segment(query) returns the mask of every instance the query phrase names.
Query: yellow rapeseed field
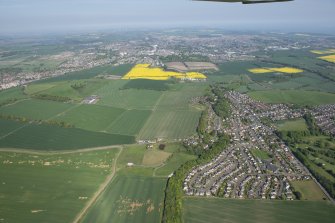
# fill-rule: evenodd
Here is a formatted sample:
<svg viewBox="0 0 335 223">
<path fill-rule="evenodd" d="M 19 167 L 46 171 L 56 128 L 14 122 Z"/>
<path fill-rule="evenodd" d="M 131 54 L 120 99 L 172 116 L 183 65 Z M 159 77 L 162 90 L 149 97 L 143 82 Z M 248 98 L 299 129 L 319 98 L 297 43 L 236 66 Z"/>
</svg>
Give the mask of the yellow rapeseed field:
<svg viewBox="0 0 335 223">
<path fill-rule="evenodd" d="M 335 55 L 331 55 L 327 56 L 319 57 L 320 59 L 330 62 L 335 63 Z"/>
<path fill-rule="evenodd" d="M 152 68 L 151 69 L 150 64 L 138 64 L 132 68 L 131 71 L 126 74 L 122 79 L 141 79 L 162 80 L 167 80 L 172 77 L 178 78 L 181 79 L 205 79 L 208 78 L 204 75 L 200 73 L 196 72 L 192 72 L 182 73 L 170 71 L 165 71 L 161 68 Z"/>
<path fill-rule="evenodd" d="M 294 74 L 303 72 L 303 70 L 289 67 L 283 67 L 281 68 L 259 68 L 249 69 L 248 71 L 252 73 L 257 74 L 272 73 L 277 72 L 290 74 Z"/>
<path fill-rule="evenodd" d="M 321 55 L 326 54 L 330 54 L 335 53 L 335 49 L 330 49 L 326 50 L 311 50 L 312 53 Z"/>
</svg>

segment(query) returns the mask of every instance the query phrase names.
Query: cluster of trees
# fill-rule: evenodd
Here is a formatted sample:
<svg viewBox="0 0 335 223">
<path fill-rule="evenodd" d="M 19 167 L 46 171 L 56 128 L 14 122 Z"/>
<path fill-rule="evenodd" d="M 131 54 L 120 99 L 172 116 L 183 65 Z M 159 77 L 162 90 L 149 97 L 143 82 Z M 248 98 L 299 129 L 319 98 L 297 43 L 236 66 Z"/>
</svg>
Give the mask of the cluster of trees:
<svg viewBox="0 0 335 223">
<path fill-rule="evenodd" d="M 85 87 L 87 85 L 84 83 L 75 83 L 70 85 L 72 89 L 73 88 L 75 90 L 79 90 Z"/>
<path fill-rule="evenodd" d="M 334 199 L 335 197 L 335 182 L 332 181 L 323 175 L 318 172 L 315 167 L 314 164 L 313 165 L 307 157 L 308 153 L 307 151 L 299 148 L 297 150 L 293 151 L 294 155 L 308 168 L 313 175 L 318 181 L 328 192 Z"/>
<path fill-rule="evenodd" d="M 43 100 L 47 100 L 61 102 L 67 102 L 71 101 L 71 98 L 63 96 L 52 95 L 46 94 L 36 94 L 32 96 L 34 98 Z"/>
<path fill-rule="evenodd" d="M 183 182 L 190 170 L 195 166 L 204 164 L 208 162 L 214 158 L 226 148 L 230 141 L 229 137 L 225 135 L 220 135 L 218 141 L 208 150 L 203 150 L 203 151 L 196 160 L 188 161 L 177 170 L 172 177 L 169 178 L 165 192 L 164 208 L 163 213 L 163 223 L 182 223 L 182 212 Z"/>
<path fill-rule="evenodd" d="M 72 128 L 76 127 L 72 124 L 67 123 L 63 121 L 53 120 L 35 120 L 24 117 L 22 117 L 11 115 L 0 114 L 0 119 L 14 121 L 18 122 L 25 123 L 31 122 L 32 123 L 48 125 L 52 126 L 56 126 L 64 128 Z"/>
<path fill-rule="evenodd" d="M 217 100 L 216 101 L 213 105 L 213 109 L 216 114 L 221 117 L 228 117 L 230 113 L 230 107 L 229 103 L 225 97 L 224 96 L 225 90 L 221 88 L 218 86 L 214 86 L 212 89 L 213 94 L 217 96 Z"/>
</svg>

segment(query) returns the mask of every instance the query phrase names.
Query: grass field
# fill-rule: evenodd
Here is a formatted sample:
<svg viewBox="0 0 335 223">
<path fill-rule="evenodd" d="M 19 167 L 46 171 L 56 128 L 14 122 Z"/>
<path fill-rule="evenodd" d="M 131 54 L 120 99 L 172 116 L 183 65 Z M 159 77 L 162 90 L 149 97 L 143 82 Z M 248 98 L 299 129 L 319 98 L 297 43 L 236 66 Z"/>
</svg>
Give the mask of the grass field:
<svg viewBox="0 0 335 223">
<path fill-rule="evenodd" d="M 151 111 L 147 110 L 127 110 L 116 120 L 107 127 L 106 130 L 107 132 L 116 134 L 133 135 L 137 135 L 144 125 L 146 121 L 150 116 L 151 115 Z"/>
<path fill-rule="evenodd" d="M 120 223 L 139 222 L 160 222 L 164 197 L 164 190 L 166 182 L 165 178 L 142 177 L 118 175 L 102 195 L 97 202 L 89 212 L 83 222 L 86 223 L 96 222 L 103 223 L 116 222 Z"/>
<path fill-rule="evenodd" d="M 148 166 L 154 166 L 159 165 L 165 162 L 171 155 L 171 153 L 170 153 L 155 149 L 148 149 L 144 154 L 143 161 L 142 159 L 142 164 Z"/>
<path fill-rule="evenodd" d="M 328 104 L 335 103 L 335 94 L 327 93 L 323 92 L 311 91 L 285 90 L 281 91 L 277 90 L 273 90 L 269 91 L 255 91 L 247 93 L 253 98 L 267 103 L 287 103 L 301 105 L 315 105 Z"/>
<path fill-rule="evenodd" d="M 155 171 L 156 176 L 167 176 L 174 172 L 176 170 L 183 164 L 188 161 L 194 159 L 196 159 L 196 156 L 184 153 L 176 153 L 172 154 L 168 160 L 167 160 L 165 165 L 156 169 L 156 173 Z"/>
<path fill-rule="evenodd" d="M 121 135 L 101 133 L 88 131 L 74 128 L 62 128 L 54 126 L 38 125 L 29 124 L 25 127 L 20 129 L 5 137 L 0 139 L 0 148 L 20 148 L 24 149 L 45 150 L 64 150 L 85 148 L 106 146 L 110 145 L 129 144 L 134 142 L 134 137 Z"/>
<path fill-rule="evenodd" d="M 69 104 L 58 102 L 41 100 L 33 99 L 29 99 L 31 100 L 26 100 L 18 102 L 14 104 L 6 106 L 0 108 L 0 112 L 1 114 L 18 116 L 36 120 L 43 120 L 48 119 L 54 117 L 58 114 L 74 106 L 73 104 Z"/>
<path fill-rule="evenodd" d="M 87 201 L 94 193 L 110 172 L 117 149 L 111 149 L 100 151 L 79 153 L 62 155 L 63 154 L 51 155 L 34 155 L 15 153 L 0 152 L 0 174 L 1 178 L 0 191 L 0 222 L 17 222 L 34 223 L 39 222 L 58 223 L 71 222 Z"/>
<path fill-rule="evenodd" d="M 291 183 L 295 190 L 300 192 L 302 196 L 301 200 L 321 200 L 326 199 L 326 197 L 317 184 L 312 180 L 307 180 L 309 181 L 292 181 Z"/>
<path fill-rule="evenodd" d="M 264 150 L 256 149 L 252 149 L 251 152 L 253 155 L 254 156 L 259 158 L 263 160 L 266 160 L 270 158 L 269 154 L 265 151 Z"/>
<path fill-rule="evenodd" d="M 332 223 L 335 217 L 335 206 L 324 201 L 274 201 L 244 200 L 235 200 L 200 198 L 184 198 L 184 219 L 185 223 L 215 223 L 219 222 L 240 223 L 258 223 L 262 222 L 281 223 L 283 222 L 288 223 L 313 223 L 317 222 Z"/>
<path fill-rule="evenodd" d="M 83 104 L 72 109 L 56 117 L 55 119 L 64 121 L 68 123 L 74 124 L 76 128 L 80 128 L 93 131 L 102 131 L 109 127 L 112 123 L 120 117 L 125 110 L 123 109 L 97 105 L 85 105 Z"/>
<path fill-rule="evenodd" d="M 281 121 L 277 123 L 278 130 L 281 131 L 305 131 L 307 130 L 307 126 L 305 120 L 303 119 L 297 119 L 295 120 Z"/>
<path fill-rule="evenodd" d="M 189 136 L 195 133 L 199 118 L 200 118 L 201 111 L 180 111 L 172 110 L 168 111 L 160 110 L 154 112 L 150 117 L 144 126 L 139 134 L 138 138 L 141 139 L 167 138 L 170 139 L 181 139 L 185 137 Z"/>
</svg>

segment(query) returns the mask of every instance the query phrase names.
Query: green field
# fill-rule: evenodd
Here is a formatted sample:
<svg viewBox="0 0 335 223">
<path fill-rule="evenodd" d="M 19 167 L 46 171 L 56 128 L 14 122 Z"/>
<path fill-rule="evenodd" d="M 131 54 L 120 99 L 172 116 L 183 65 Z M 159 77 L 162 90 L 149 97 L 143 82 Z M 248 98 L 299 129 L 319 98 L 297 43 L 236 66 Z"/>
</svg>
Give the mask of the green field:
<svg viewBox="0 0 335 223">
<path fill-rule="evenodd" d="M 116 134 L 133 135 L 137 135 L 144 125 L 147 120 L 150 116 L 151 115 L 151 111 L 145 110 L 127 110 L 116 120 L 112 123 L 110 124 L 106 130 L 107 132 Z"/>
<path fill-rule="evenodd" d="M 22 123 L 6 120 L 1 120 L 0 118 L 0 127 L 1 125 L 0 132 L 0 138 L 1 138 L 15 130 L 24 126 L 24 124 Z"/>
<path fill-rule="evenodd" d="M 68 154 L 43 155 L 33 154 L 7 153 L 0 152 L 0 174 L 1 178 L 0 191 L 0 222 L 17 222 L 34 223 L 39 222 L 58 223 L 71 222 L 104 180 L 108 174 L 110 174 L 115 155 L 120 150 L 116 149 Z"/>
<path fill-rule="evenodd" d="M 165 165 L 156 169 L 155 174 L 157 176 L 167 176 L 174 172 L 176 170 L 183 164 L 190 160 L 195 159 L 196 159 L 196 156 L 184 153 L 175 153 L 177 154 L 172 154 L 170 158 L 167 160 Z"/>
<path fill-rule="evenodd" d="M 6 90 L 0 91 L 0 104 L 7 101 L 7 100 L 12 99 L 21 99 L 26 98 L 26 95 L 23 94 L 23 91 L 21 87 L 14 87 L 16 88 L 11 88 Z"/>
<path fill-rule="evenodd" d="M 102 223 L 116 222 L 120 223 L 139 222 L 160 222 L 164 198 L 164 190 L 167 179 L 161 178 L 145 177 L 118 175 L 98 200 L 94 206 L 92 207 L 83 221 L 85 223 L 97 222 Z"/>
<path fill-rule="evenodd" d="M 0 108 L 0 114 L 8 115 L 12 115 L 16 116 L 23 117 L 30 119 L 39 120 L 43 120 L 52 118 L 61 113 L 74 106 L 73 104 L 68 104 L 59 102 L 39 100 L 35 99 L 31 99 L 27 100 L 21 101 L 11 105 L 5 106 Z"/>
<path fill-rule="evenodd" d="M 297 119 L 295 120 L 281 121 L 277 123 L 278 130 L 281 131 L 307 131 L 307 127 L 306 123 L 304 119 Z"/>
<path fill-rule="evenodd" d="M 144 126 L 137 138 L 144 139 L 164 138 L 173 139 L 181 139 L 189 136 L 195 134 L 198 123 L 201 113 L 201 111 L 175 111 L 177 110 L 165 110 L 167 111 L 162 110 L 156 111 L 152 114 Z"/>
<path fill-rule="evenodd" d="M 277 90 L 273 90 L 269 91 L 256 91 L 250 92 L 247 94 L 256 100 L 260 100 L 266 103 L 285 103 L 301 105 L 315 105 L 328 104 L 335 103 L 335 94 L 314 91 L 292 90 L 285 90 L 281 91 Z"/>
<path fill-rule="evenodd" d="M 253 155 L 254 156 L 259 158 L 263 160 L 271 159 L 270 158 L 270 157 L 268 153 L 266 151 L 258 149 L 252 149 L 251 152 Z"/>
<path fill-rule="evenodd" d="M 88 131 L 74 128 L 64 128 L 53 126 L 29 124 L 24 127 L 19 129 L 11 134 L 3 138 L 0 138 L 0 148 L 16 148 L 40 150 L 65 150 L 85 148 L 98 147 L 104 146 L 125 144 L 129 144 L 134 142 L 134 137 L 121 135 L 101 133 Z"/>
<path fill-rule="evenodd" d="M 325 200 L 326 198 L 326 197 L 318 185 L 312 180 L 307 180 L 309 181 L 293 181 L 291 182 L 293 187 L 295 190 L 300 192 L 302 196 L 301 200 Z"/>
<path fill-rule="evenodd" d="M 325 201 L 271 201 L 249 200 L 232 200 L 212 198 L 184 198 L 184 219 L 185 223 L 215 223 L 219 222 L 240 223 L 257 223 L 261 222 L 282 223 L 282 222 L 289 223 L 313 223 L 317 222 L 332 223 L 335 217 L 335 206 Z"/>
<path fill-rule="evenodd" d="M 72 109 L 56 117 L 55 119 L 64 121 L 75 125 L 75 127 L 93 131 L 103 131 L 107 129 L 110 125 L 120 117 L 125 110 L 123 109 L 97 105 L 87 105 L 83 104 Z"/>
</svg>

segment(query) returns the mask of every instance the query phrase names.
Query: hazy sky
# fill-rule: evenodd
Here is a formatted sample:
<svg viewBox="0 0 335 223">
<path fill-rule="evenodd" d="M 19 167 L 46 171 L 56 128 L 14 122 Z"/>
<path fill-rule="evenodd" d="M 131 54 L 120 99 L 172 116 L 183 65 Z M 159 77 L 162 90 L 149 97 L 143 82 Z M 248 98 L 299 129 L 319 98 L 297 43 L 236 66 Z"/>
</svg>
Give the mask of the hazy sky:
<svg viewBox="0 0 335 223">
<path fill-rule="evenodd" d="M 266 4 L 244 5 L 237 3 L 229 3 L 199 2 L 187 0 L 0 0 L 0 33 L 30 32 L 75 31 L 94 31 L 112 28 L 155 27 L 162 27 L 169 26 L 173 27 L 188 26 L 203 26 L 207 25 L 220 26 L 229 29 L 255 29 L 261 30 L 269 28 L 280 30 L 285 29 L 289 31 L 335 32 L 335 15 L 334 11 L 335 7 L 335 0 L 295 0 L 295 2 Z"/>
</svg>

